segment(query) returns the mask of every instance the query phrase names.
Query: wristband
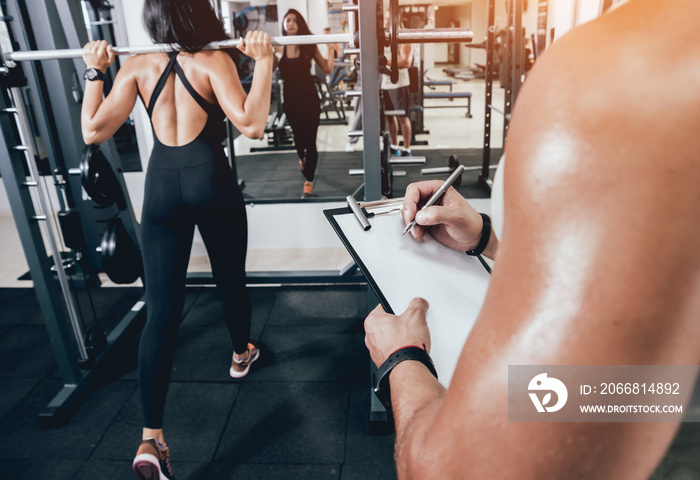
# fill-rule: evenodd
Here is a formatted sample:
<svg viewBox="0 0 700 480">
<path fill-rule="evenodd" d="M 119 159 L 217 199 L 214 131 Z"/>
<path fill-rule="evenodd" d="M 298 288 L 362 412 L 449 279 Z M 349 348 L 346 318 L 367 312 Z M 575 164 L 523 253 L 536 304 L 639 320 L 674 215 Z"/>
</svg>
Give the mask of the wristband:
<svg viewBox="0 0 700 480">
<path fill-rule="evenodd" d="M 488 244 L 490 238 L 491 230 L 491 224 L 490 217 L 484 213 L 480 213 L 483 223 L 481 235 L 478 245 L 472 250 L 466 251 L 466 255 L 475 256 L 482 254 Z"/>
<path fill-rule="evenodd" d="M 410 360 L 418 361 L 425 365 L 436 379 L 438 376 L 431 358 L 425 350 L 416 346 L 410 346 L 401 348 L 390 355 L 374 374 L 374 391 L 376 395 L 388 412 L 391 412 L 391 405 L 389 377 L 391 370 L 403 361 Z"/>
</svg>

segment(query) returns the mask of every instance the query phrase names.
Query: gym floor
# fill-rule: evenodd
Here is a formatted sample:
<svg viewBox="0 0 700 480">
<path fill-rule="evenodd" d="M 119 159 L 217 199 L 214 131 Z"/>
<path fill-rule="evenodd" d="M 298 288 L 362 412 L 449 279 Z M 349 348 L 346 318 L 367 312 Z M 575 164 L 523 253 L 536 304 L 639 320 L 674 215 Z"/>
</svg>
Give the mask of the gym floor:
<svg viewBox="0 0 700 480">
<path fill-rule="evenodd" d="M 247 378 L 233 382 L 227 374 L 231 351 L 220 316 L 221 302 L 215 288 L 188 287 L 183 324 L 179 331 L 166 414 L 166 437 L 171 449 L 173 469 L 178 479 L 307 479 L 366 480 L 395 478 L 392 435 L 371 435 L 369 428 L 369 358 L 363 341 L 362 322 L 369 308 L 365 286 L 254 287 L 250 289 L 254 307 L 252 336 L 263 344 L 263 355 Z M 139 442 L 140 416 L 136 364 L 137 335 L 109 365 L 108 373 L 88 396 L 65 428 L 41 430 L 36 415 L 60 389 L 62 382 L 33 290 L 29 280 L 17 280 L 28 270 L 11 215 L 0 212 L 0 392 L 0 470 L 4 479 L 130 479 L 130 464 Z M 483 139 L 483 81 L 455 83 L 455 91 L 473 91 L 472 119 L 465 119 L 463 109 L 426 109 L 426 127 L 431 131 L 429 148 L 479 148 Z M 700 479 L 700 423 L 684 424 L 652 480 Z M 93 293 L 97 314 L 109 318 L 119 317 L 142 294 L 141 287 L 97 288 Z M 319 149 L 344 151 L 348 126 L 325 127 L 319 138 Z M 323 269 L 328 259 L 309 260 L 308 269 Z M 241 154 L 254 143 L 239 140 L 236 151 Z M 193 257 L 192 269 L 201 269 L 201 261 Z M 494 132 L 501 130 L 494 119 Z"/>
</svg>

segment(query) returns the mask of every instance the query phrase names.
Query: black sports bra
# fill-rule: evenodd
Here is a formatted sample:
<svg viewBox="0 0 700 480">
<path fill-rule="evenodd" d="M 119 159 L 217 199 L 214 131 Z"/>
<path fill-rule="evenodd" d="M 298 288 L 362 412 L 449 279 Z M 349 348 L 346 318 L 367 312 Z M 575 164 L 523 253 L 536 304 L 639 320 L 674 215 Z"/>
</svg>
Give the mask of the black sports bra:
<svg viewBox="0 0 700 480">
<path fill-rule="evenodd" d="M 170 59 L 165 69 L 161 75 L 151 96 L 147 110 L 149 117 L 152 121 L 152 113 L 157 100 L 169 76 L 173 69 L 191 96 L 208 115 L 207 123 L 198 137 L 203 135 L 210 136 L 217 140 L 221 140 L 225 135 L 225 129 L 223 123 L 225 116 L 219 105 L 212 104 L 205 100 L 193 87 L 186 77 L 184 72 L 177 61 L 178 52 L 171 52 L 169 55 Z"/>
</svg>

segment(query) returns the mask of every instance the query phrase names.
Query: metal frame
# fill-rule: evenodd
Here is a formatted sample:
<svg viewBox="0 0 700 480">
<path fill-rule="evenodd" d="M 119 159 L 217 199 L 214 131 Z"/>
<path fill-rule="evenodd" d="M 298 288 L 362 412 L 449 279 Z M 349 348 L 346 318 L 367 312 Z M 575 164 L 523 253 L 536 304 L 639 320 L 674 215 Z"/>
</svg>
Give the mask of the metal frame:
<svg viewBox="0 0 700 480">
<path fill-rule="evenodd" d="M 107 336 L 107 347 L 96 360 L 95 367 L 88 371 L 81 370 L 80 364 L 87 359 L 85 345 L 75 339 L 84 336 L 76 315 L 74 300 L 68 284 L 55 241 L 56 235 L 45 198 L 47 194 L 38 178 L 34 149 L 26 142 L 30 135 L 26 113 L 23 108 L 20 88 L 14 87 L 3 92 L 0 102 L 1 111 L 0 120 L 0 170 L 28 265 L 39 304 L 56 360 L 65 385 L 39 414 L 40 424 L 44 427 L 54 427 L 64 425 L 78 406 L 92 381 L 100 375 L 104 357 L 133 335 L 138 324 L 145 316 L 143 297 Z M 58 276 L 59 290 L 51 270 L 51 263 L 44 246 L 44 237 L 51 248 L 54 264 Z M 39 210 L 38 214 L 29 188 L 36 188 L 39 201 Z M 40 221 L 46 227 L 46 238 L 41 234 Z M 30 181 L 26 179 L 25 164 L 30 172 Z M 20 134 L 20 139 L 15 138 L 15 128 Z M 11 119 L 14 115 L 17 121 L 14 126 Z M 13 145 L 12 139 L 20 142 Z"/>
<path fill-rule="evenodd" d="M 95 210 L 91 202 L 82 201 L 82 186 L 79 173 L 79 164 L 85 147 L 80 130 L 80 104 L 76 100 L 81 98 L 84 82 L 77 72 L 82 72 L 84 65 L 79 58 L 71 62 L 56 61 L 33 62 L 24 66 L 28 81 L 28 90 L 24 93 L 34 107 L 36 124 L 46 147 L 49 164 L 53 172 L 56 168 L 62 171 L 67 185 L 68 206 L 78 209 L 86 242 L 86 255 L 89 265 L 88 275 L 102 270 L 101 257 L 97 249 L 100 244 L 100 236 L 96 227 L 115 214 L 116 208 L 108 210 Z M 85 42 L 87 37 L 76 26 L 84 27 L 80 7 L 69 0 L 57 0 L 51 3 L 51 9 L 46 2 L 34 2 L 31 12 L 31 25 L 24 24 L 23 1 L 7 0 L 8 14 L 14 20 L 8 26 L 18 26 L 12 29 L 19 49 L 29 49 L 32 45 L 50 50 L 79 45 Z M 140 236 L 137 222 L 128 195 L 126 195 L 126 209 L 120 213 L 125 227 L 136 246 L 140 245 Z M 116 172 L 122 191 L 128 192 L 121 173 L 122 167 L 114 142 L 112 139 L 100 146 Z M 55 118 L 61 118 L 60 122 L 51 121 Z"/>
<path fill-rule="evenodd" d="M 506 95 L 504 103 L 504 110 L 505 116 L 503 136 L 505 145 L 508 127 L 513 107 L 522 83 L 522 75 L 524 72 L 524 52 L 522 22 L 522 4 L 523 0 L 509 0 L 508 5 L 507 54 L 507 64 Z"/>
<path fill-rule="evenodd" d="M 482 171 L 479 177 L 478 184 L 486 193 L 491 193 L 492 180 L 490 176 L 491 126 L 493 110 L 504 116 L 503 143 L 504 149 L 507 136 L 507 132 L 513 106 L 522 84 L 522 76 L 524 72 L 524 53 L 522 19 L 523 0 L 508 0 L 508 21 L 506 47 L 507 74 L 506 79 L 504 104 L 503 111 L 495 107 L 492 100 L 494 70 L 493 66 L 495 39 L 495 0 L 489 0 L 488 7 L 488 18 L 486 48 L 485 97 L 484 137 L 482 163 Z"/>
<path fill-rule="evenodd" d="M 0 124 L 0 169 L 41 310 L 64 385 L 54 398 L 39 414 L 40 424 L 45 427 L 59 426 L 67 422 L 86 394 L 93 380 L 99 377 L 105 364 L 104 358 L 135 332 L 145 314 L 143 298 L 132 308 L 107 335 L 107 347 L 94 361 L 91 370 L 83 370 L 87 357 L 82 328 L 76 317 L 73 293 L 68 287 L 57 240 L 59 235 L 53 222 L 51 207 L 44 198 L 48 196 L 36 165 L 36 151 L 25 101 L 34 107 L 32 119 L 46 146 L 50 168 L 62 170 L 67 183 L 66 198 L 59 194 L 60 208 L 73 207 L 79 210 L 87 245 L 85 255 L 91 266 L 96 263 L 97 269 L 101 268 L 101 258 L 94 248 L 99 244 L 91 202 L 82 201 L 82 186 L 79 175 L 64 175 L 78 168 L 83 148 L 80 130 L 80 106 L 77 101 L 83 89 L 75 69 L 85 67 L 75 62 L 49 62 L 33 64 L 24 69 L 27 79 L 27 88 L 13 87 L 2 89 Z M 70 43 L 79 45 L 84 40 L 75 25 L 81 25 L 79 7 L 66 0 L 51 2 L 33 2 L 29 25 L 27 6 L 23 1 L 8 0 L 4 19 L 14 35 L 14 40 L 21 49 L 36 46 L 47 48 L 61 48 Z M 127 210 L 122 212 L 125 227 L 138 236 L 131 207 L 126 194 Z M 44 246 L 46 241 L 50 247 L 59 283 L 51 272 L 51 261 Z M 126 188 L 122 176 L 118 176 L 125 194 Z M 42 235 L 40 223 L 44 224 L 46 236 Z M 62 118 L 61 122 L 52 122 L 50 118 Z"/>
<path fill-rule="evenodd" d="M 478 180 L 479 186 L 486 192 L 490 194 L 491 190 L 490 165 L 491 134 L 492 108 L 492 101 L 494 68 L 493 64 L 494 56 L 495 28 L 494 24 L 495 20 L 495 0 L 489 0 L 488 7 L 488 18 L 486 48 L 485 94 L 485 109 L 484 132 L 482 170 Z"/>
<path fill-rule="evenodd" d="M 46 324 L 50 341 L 55 353 L 59 369 L 66 384 L 78 384 L 82 377 L 82 373 L 78 365 L 78 355 L 74 337 L 68 324 L 64 321 L 67 311 L 59 290 L 56 286 L 51 270 L 52 263 L 45 250 L 43 237 L 33 201 L 29 188 L 42 186 L 35 180 L 27 181 L 25 170 L 23 150 L 16 148 L 24 143 L 15 136 L 16 123 L 14 123 L 15 107 L 10 98 L 16 96 L 5 89 L 0 99 L 0 108 L 2 112 L 0 116 L 0 170 L 19 236 L 32 277 L 35 290 L 39 299 L 39 306 Z"/>
</svg>

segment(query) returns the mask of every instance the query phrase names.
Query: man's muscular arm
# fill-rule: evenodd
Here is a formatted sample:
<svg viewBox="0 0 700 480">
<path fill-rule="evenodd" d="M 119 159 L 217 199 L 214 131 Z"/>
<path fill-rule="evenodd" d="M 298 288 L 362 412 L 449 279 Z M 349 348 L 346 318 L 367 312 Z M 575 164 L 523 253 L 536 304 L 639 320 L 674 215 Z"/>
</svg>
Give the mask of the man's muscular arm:
<svg viewBox="0 0 700 480">
<path fill-rule="evenodd" d="M 700 117 L 689 105 L 696 104 L 670 90 L 643 114 L 629 115 L 651 83 L 663 83 L 663 67 L 650 74 L 644 62 L 629 62 L 628 51 L 674 51 L 663 59 L 670 65 L 689 65 L 690 58 L 700 59 L 700 48 L 678 51 L 640 34 L 653 25 L 692 38 L 692 26 L 679 32 L 680 6 L 668 7 L 678 15 L 647 16 L 648 3 L 660 9 L 663 2 L 642 1 L 629 4 L 559 40 L 538 62 L 521 91 L 509 131 L 505 185 L 505 224 L 489 289 L 478 320 L 465 345 L 450 386 L 443 395 L 426 369 L 415 361 L 396 368 L 391 377 L 392 399 L 397 429 L 397 468 L 400 478 L 519 479 L 564 478 L 647 478 L 663 455 L 678 425 L 668 423 L 508 423 L 507 365 L 699 364 L 700 266 L 696 247 L 700 238 L 700 167 L 695 159 L 700 141 L 689 125 L 687 116 Z M 668 138 L 683 138 L 683 144 L 674 143 L 674 157 L 668 156 Z M 698 6 L 684 1 L 684 8 L 700 13 Z"/>
</svg>

